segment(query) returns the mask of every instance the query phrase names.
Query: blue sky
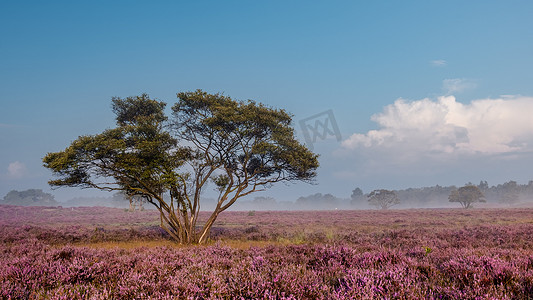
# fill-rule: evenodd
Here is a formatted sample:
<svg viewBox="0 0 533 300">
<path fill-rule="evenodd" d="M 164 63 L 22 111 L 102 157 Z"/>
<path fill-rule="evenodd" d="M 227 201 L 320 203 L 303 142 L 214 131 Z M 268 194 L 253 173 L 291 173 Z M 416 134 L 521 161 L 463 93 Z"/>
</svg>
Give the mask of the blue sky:
<svg viewBox="0 0 533 300">
<path fill-rule="evenodd" d="M 110 102 L 112 96 L 125 97 L 144 93 L 173 104 L 177 92 L 201 89 L 210 92 L 222 92 L 236 99 L 253 99 L 294 113 L 295 127 L 303 143 L 304 137 L 298 121 L 332 109 L 343 139 L 328 138 L 314 143 L 314 150 L 322 156 L 317 186 L 301 184 L 277 187 L 263 194 L 294 201 L 298 196 L 320 192 L 348 198 L 352 188 L 361 187 L 366 193 L 376 188 L 402 188 L 435 185 L 456 185 L 483 180 L 495 184 L 510 180 L 526 183 L 533 178 L 533 128 L 529 116 L 533 101 L 533 4 L 529 1 L 355 1 L 322 2 L 302 1 L 157 1 L 90 1 L 1 1 L 0 6 L 0 155 L 0 197 L 13 189 L 41 188 L 47 190 L 51 173 L 42 167 L 41 159 L 46 153 L 62 150 L 80 135 L 97 133 L 114 125 Z M 91 192 L 72 189 L 53 191 L 59 200 Z"/>
</svg>

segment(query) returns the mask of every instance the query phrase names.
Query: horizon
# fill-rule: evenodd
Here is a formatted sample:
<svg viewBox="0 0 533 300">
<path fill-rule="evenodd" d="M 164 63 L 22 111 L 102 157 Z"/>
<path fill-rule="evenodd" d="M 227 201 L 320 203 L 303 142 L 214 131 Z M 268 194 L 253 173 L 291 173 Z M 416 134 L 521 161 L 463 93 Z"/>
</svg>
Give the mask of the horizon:
<svg viewBox="0 0 533 300">
<path fill-rule="evenodd" d="M 377 209 L 371 203 L 367 202 L 370 191 L 360 191 L 364 194 L 357 196 L 340 196 L 327 193 L 318 193 L 301 196 L 295 199 L 288 200 L 284 199 L 280 200 L 273 197 L 257 195 L 241 199 L 231 206 L 227 211 L 246 211 L 250 212 L 261 211 L 319 211 L 352 210 L 373 210 Z M 465 183 L 464 186 L 473 185 L 479 187 L 484 194 L 486 202 L 476 204 L 476 208 L 488 209 L 529 208 L 533 207 L 533 179 L 526 184 L 522 184 L 511 181 L 490 185 L 486 181 L 482 181 L 478 184 L 470 183 Z M 389 208 L 394 210 L 431 209 L 462 209 L 455 203 L 451 203 L 448 198 L 450 190 L 456 190 L 460 186 L 442 186 L 438 184 L 434 186 L 418 187 L 411 187 L 397 190 L 393 190 L 401 201 Z M 125 197 L 117 197 L 121 192 L 116 192 L 112 194 L 93 196 L 78 196 L 68 199 L 57 200 L 52 196 L 52 201 L 28 203 L 32 198 L 26 198 L 18 200 L 20 204 L 16 204 L 12 197 L 10 200 L 0 199 L 0 204 L 5 205 L 40 206 L 56 206 L 65 208 L 84 207 L 105 207 L 126 209 L 130 204 Z M 202 197 L 202 212 L 211 212 L 217 200 L 212 197 Z M 136 209 L 156 209 L 150 203 L 144 201 L 135 203 Z M 516 193 L 516 198 L 506 199 L 504 195 L 511 195 Z M 18 192 L 29 192 L 27 191 L 14 191 Z M 420 192 L 424 195 L 422 199 Z"/>
</svg>

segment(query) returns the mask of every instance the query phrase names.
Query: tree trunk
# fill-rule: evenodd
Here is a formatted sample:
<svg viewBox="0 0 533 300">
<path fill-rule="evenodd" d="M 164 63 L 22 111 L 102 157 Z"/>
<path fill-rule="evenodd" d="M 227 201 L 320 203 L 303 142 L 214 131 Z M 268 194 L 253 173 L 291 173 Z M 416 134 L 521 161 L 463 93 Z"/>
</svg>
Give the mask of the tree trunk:
<svg viewBox="0 0 533 300">
<path fill-rule="evenodd" d="M 129 196 L 128 198 L 129 202 L 129 211 L 132 212 L 135 210 L 135 206 L 133 202 L 134 200 L 132 199 L 134 198 Z"/>
<path fill-rule="evenodd" d="M 202 230 L 199 235 L 199 237 L 197 242 L 200 244 L 206 243 L 209 237 L 209 233 L 212 226 L 216 220 L 218 213 L 219 212 L 215 211 L 208 220 L 204 226 Z"/>
</svg>

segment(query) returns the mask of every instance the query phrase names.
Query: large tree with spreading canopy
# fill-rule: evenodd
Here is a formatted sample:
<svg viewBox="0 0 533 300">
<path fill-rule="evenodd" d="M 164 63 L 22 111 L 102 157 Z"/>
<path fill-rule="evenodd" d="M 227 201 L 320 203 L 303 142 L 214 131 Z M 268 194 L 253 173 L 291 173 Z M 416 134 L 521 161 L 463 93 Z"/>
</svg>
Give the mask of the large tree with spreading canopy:
<svg viewBox="0 0 533 300">
<path fill-rule="evenodd" d="M 111 191 L 120 191 L 130 196 L 141 196 L 160 211 L 161 227 L 180 244 L 205 243 L 208 239 L 210 230 L 218 215 L 240 198 L 255 192 L 265 190 L 277 182 L 312 181 L 319 166 L 317 156 L 296 140 L 291 124 L 292 116 L 283 110 L 274 109 L 253 101 L 237 101 L 220 94 L 211 94 L 199 90 L 192 92 L 178 93 L 178 100 L 172 107 L 171 119 L 165 115 L 165 103 L 152 99 L 147 95 L 112 99 L 112 107 L 116 117 L 116 128 L 105 130 L 102 134 L 81 136 L 62 152 L 49 153 L 43 158 L 44 166 L 50 169 L 57 178 L 49 181 L 50 185 L 89 188 Z M 206 221 L 199 227 L 198 218 L 201 207 L 201 193 L 211 182 L 219 193 L 216 207 Z"/>
</svg>

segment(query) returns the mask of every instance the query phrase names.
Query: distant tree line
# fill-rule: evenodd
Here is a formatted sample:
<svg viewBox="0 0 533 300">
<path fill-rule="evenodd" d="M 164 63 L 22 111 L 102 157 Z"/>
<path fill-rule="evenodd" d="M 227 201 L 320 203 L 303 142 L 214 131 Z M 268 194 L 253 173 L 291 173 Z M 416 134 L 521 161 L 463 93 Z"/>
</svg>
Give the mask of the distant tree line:
<svg viewBox="0 0 533 300">
<path fill-rule="evenodd" d="M 481 181 L 478 186 L 485 196 L 488 202 L 501 203 L 512 205 L 513 204 L 527 201 L 533 198 L 533 181 L 529 181 L 528 184 L 519 184 L 515 181 L 510 181 L 490 187 L 486 181 Z"/>
<path fill-rule="evenodd" d="M 476 185 L 469 182 L 462 187 L 438 185 L 430 187 L 414 188 L 409 188 L 401 190 L 390 190 L 395 194 L 396 198 L 390 193 L 383 193 L 384 200 L 385 195 L 390 195 L 389 200 L 385 200 L 386 208 L 427 207 L 452 206 L 456 203 L 466 208 L 470 208 L 477 202 L 483 202 L 510 205 L 527 202 L 533 202 L 533 180 L 526 184 L 519 184 L 515 181 L 509 181 L 502 184 L 490 186 L 485 180 Z M 252 199 L 244 199 L 236 203 L 234 209 L 239 210 L 325 210 L 344 209 L 351 209 L 384 208 L 378 198 L 378 190 L 365 194 L 361 188 L 357 187 L 352 192 L 349 198 L 341 198 L 328 193 L 324 194 L 318 193 L 300 197 L 292 201 L 280 201 L 270 196 L 259 196 Z M 112 198 L 74 198 L 67 202 L 58 203 L 54 200 L 54 196 L 37 189 L 32 189 L 24 191 L 10 191 L 3 199 L 0 204 L 32 206 L 109 206 L 125 208 L 132 210 L 141 210 L 145 208 L 143 199 L 137 196 L 131 197 L 122 193 L 115 193 Z M 457 194 L 461 188 L 474 185 L 482 194 L 462 204 Z M 210 209 L 216 206 L 216 199 L 206 198 L 204 208 Z"/>
<path fill-rule="evenodd" d="M 486 181 L 482 181 L 476 185 L 470 182 L 466 183 L 463 187 L 449 186 L 442 186 L 438 185 L 430 187 L 415 188 L 411 188 L 389 191 L 395 193 L 398 198 L 397 204 L 412 207 L 424 207 L 429 204 L 436 205 L 448 202 L 457 202 L 466 208 L 470 208 L 476 202 L 480 202 L 497 203 L 511 205 L 523 202 L 532 202 L 533 198 L 533 181 L 529 181 L 528 184 L 519 184 L 515 181 L 509 181 L 502 184 L 491 186 Z M 375 191 L 365 195 L 359 187 L 352 191 L 351 198 L 351 204 L 354 206 L 360 206 L 364 204 L 375 205 L 375 199 L 372 201 L 372 195 Z M 462 201 L 465 197 L 471 200 Z"/>
<path fill-rule="evenodd" d="M 0 205 L 33 206 L 58 206 L 69 207 L 92 206 L 102 206 L 126 208 L 129 202 L 129 211 L 140 210 L 144 210 L 144 203 L 143 199 L 137 196 L 130 196 L 123 193 L 116 193 L 111 197 L 77 197 L 65 202 L 60 202 L 56 201 L 54 195 L 45 192 L 41 189 L 30 189 L 22 191 L 13 190 L 7 193 L 0 201 Z"/>
<path fill-rule="evenodd" d="M 55 199 L 55 198 L 52 194 L 43 192 L 41 189 L 29 189 L 24 191 L 19 191 L 13 190 L 8 193 L 4 196 L 2 201 L 0 201 L 0 205 L 7 205 L 30 206 L 58 206 L 59 204 Z"/>
</svg>

